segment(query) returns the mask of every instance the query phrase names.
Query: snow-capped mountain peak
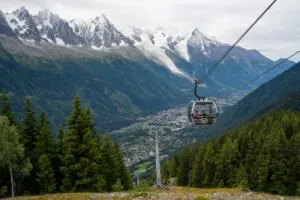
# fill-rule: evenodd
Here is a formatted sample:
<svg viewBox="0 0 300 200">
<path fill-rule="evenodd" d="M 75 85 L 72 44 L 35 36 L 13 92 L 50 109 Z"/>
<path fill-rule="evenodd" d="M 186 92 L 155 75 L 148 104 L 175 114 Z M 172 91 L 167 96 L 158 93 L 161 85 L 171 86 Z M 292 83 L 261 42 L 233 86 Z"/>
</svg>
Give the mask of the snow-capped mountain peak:
<svg viewBox="0 0 300 200">
<path fill-rule="evenodd" d="M 30 40 L 38 43 L 42 41 L 51 43 L 55 45 L 65 46 L 70 48 L 79 46 L 85 48 L 99 50 L 112 48 L 129 47 L 134 47 L 140 51 L 147 58 L 164 66 L 174 73 L 188 77 L 183 68 L 177 66 L 185 63 L 188 67 L 199 60 L 209 58 L 223 52 L 224 46 L 227 47 L 228 45 L 220 43 L 215 39 L 206 35 L 197 28 L 192 31 L 186 31 L 180 28 L 170 27 L 165 28 L 161 26 L 153 29 L 143 29 L 135 27 L 131 27 L 121 31 L 104 15 L 100 15 L 87 21 L 79 20 L 75 20 L 67 21 L 61 18 L 57 15 L 46 9 L 41 11 L 36 15 L 32 17 L 27 8 L 23 7 L 11 13 L 6 13 L 4 18 L 0 16 L 0 34 L 8 35 L 18 37 L 22 40 Z"/>
<path fill-rule="evenodd" d="M 189 44 L 192 45 L 198 46 L 201 45 L 206 45 L 204 44 L 210 41 L 208 37 L 201 32 L 197 27 L 192 33 L 192 34 L 189 40 Z"/>
<path fill-rule="evenodd" d="M 25 18 L 30 16 L 30 14 L 28 10 L 24 7 L 24 6 L 20 8 L 14 11 L 13 10 L 13 14 L 21 18 Z"/>
<path fill-rule="evenodd" d="M 203 33 L 197 28 L 192 32 L 192 34 L 190 38 L 189 38 L 187 42 L 188 48 L 192 51 L 197 52 L 201 52 L 202 55 L 207 56 L 211 56 L 212 54 L 212 49 L 215 49 L 213 48 L 218 47 L 224 45 L 212 37 L 210 37 Z"/>
<path fill-rule="evenodd" d="M 196 45 L 201 45 L 206 43 L 207 44 L 209 43 L 220 46 L 221 45 L 225 45 L 220 42 L 214 37 L 209 36 L 200 31 L 197 27 L 192 33 L 191 38 L 190 37 L 189 41 L 192 46 L 193 44 Z"/>
<path fill-rule="evenodd" d="M 0 34 L 5 35 L 9 37 L 16 37 L 16 35 L 10 27 L 5 17 L 4 13 L 0 10 Z"/>
<path fill-rule="evenodd" d="M 38 12 L 37 16 L 42 20 L 46 20 L 50 18 L 53 14 L 50 10 L 46 9 L 43 10 Z"/>
<path fill-rule="evenodd" d="M 62 19 L 57 15 L 54 14 L 50 11 L 46 9 L 44 10 L 39 12 L 34 18 L 41 35 L 43 39 L 51 43 L 64 46 L 67 45 L 85 45 L 84 40 L 74 33 L 68 22 Z"/>
<path fill-rule="evenodd" d="M 105 26 L 112 25 L 110 21 L 108 19 L 104 14 L 101 15 L 96 17 L 90 22 L 93 24 L 101 26 Z"/>
<path fill-rule="evenodd" d="M 90 32 L 104 32 L 106 28 L 107 29 L 112 29 L 114 32 L 114 27 L 112 23 L 110 23 L 110 22 L 105 15 L 100 15 L 102 16 L 98 16 L 91 20 L 89 24 L 89 28 Z"/>
<path fill-rule="evenodd" d="M 35 17 L 37 24 L 39 24 L 47 22 L 49 23 L 47 24 L 52 26 L 52 24 L 61 19 L 60 18 L 58 15 L 53 14 L 50 10 L 46 9 L 43 10 L 38 12 L 38 13 Z"/>
<path fill-rule="evenodd" d="M 32 17 L 29 12 L 25 7 L 22 7 L 10 13 L 7 13 L 5 16 L 7 22 L 11 28 L 18 37 L 23 40 L 39 42 L 41 41 L 41 37 Z"/>
</svg>

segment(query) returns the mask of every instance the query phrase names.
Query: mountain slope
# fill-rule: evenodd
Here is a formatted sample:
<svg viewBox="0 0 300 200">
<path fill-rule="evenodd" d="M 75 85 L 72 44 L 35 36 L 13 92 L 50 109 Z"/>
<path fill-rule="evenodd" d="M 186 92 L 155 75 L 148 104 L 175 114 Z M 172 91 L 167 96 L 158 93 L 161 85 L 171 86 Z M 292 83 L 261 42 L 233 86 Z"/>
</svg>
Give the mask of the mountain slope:
<svg viewBox="0 0 300 200">
<path fill-rule="evenodd" d="M 299 102 L 300 94 L 300 62 L 291 68 L 272 80 L 262 85 L 258 88 L 245 97 L 235 105 L 231 107 L 221 115 L 215 127 L 224 127 L 228 128 L 233 126 L 237 126 L 248 120 L 254 119 L 262 114 L 271 112 L 277 110 L 283 109 L 300 110 L 300 100 Z"/>
<path fill-rule="evenodd" d="M 187 80 L 175 76 L 170 75 L 166 69 L 157 65 L 136 52 L 136 60 L 129 59 L 119 53 L 110 52 L 93 55 L 94 51 L 88 52 L 69 52 L 69 49 L 61 48 L 56 48 L 57 57 L 45 57 L 48 51 L 52 51 L 53 46 L 49 46 L 48 49 L 43 46 L 43 51 L 39 51 L 40 45 L 29 47 L 15 41 L 14 48 L 19 47 L 18 50 L 24 48 L 30 55 L 13 54 L 1 47 L 0 66 L 0 88 L 13 93 L 18 108 L 20 108 L 24 97 L 29 95 L 41 110 L 46 110 L 49 115 L 56 126 L 63 125 L 59 122 L 71 108 L 71 104 L 72 96 L 77 95 L 81 96 L 84 102 L 92 108 L 96 116 L 97 120 L 102 122 L 98 128 L 105 129 L 117 128 L 124 125 L 124 122 L 129 123 L 135 120 L 137 116 L 141 116 L 151 112 L 157 111 L 167 107 L 175 106 L 184 102 L 186 97 L 184 93 L 180 91 L 179 84 L 183 83 L 187 84 Z M 11 45 L 5 38 L 2 44 Z M 173 83 L 178 81 L 178 85 Z M 134 49 L 130 52 L 133 53 Z"/>
<path fill-rule="evenodd" d="M 68 22 L 60 18 L 59 16 L 55 15 L 48 10 L 44 10 L 39 12 L 35 17 L 34 15 L 34 20 L 40 32 L 41 37 L 48 42 L 60 45 L 77 45 L 81 44 L 81 45 L 85 44 L 82 38 L 81 38 L 74 33 L 70 26 Z"/>
</svg>

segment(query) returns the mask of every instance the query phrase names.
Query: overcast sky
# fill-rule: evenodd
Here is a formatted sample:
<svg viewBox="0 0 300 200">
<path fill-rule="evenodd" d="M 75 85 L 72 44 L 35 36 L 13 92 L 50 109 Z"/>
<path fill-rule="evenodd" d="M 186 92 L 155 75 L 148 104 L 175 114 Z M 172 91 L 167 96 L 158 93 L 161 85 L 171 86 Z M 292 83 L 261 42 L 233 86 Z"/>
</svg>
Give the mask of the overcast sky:
<svg viewBox="0 0 300 200">
<path fill-rule="evenodd" d="M 241 34 L 258 16 L 273 0 L 0 0 L 0 9 L 4 12 L 8 12 L 14 10 L 19 7 L 24 6 L 34 14 L 41 9 L 47 8 L 64 18 L 69 20 L 74 18 L 83 19 L 87 19 L 104 14 L 118 27 L 125 27 L 131 25 L 144 28 L 154 28 L 159 26 L 166 27 L 175 27 L 191 31 L 197 27 L 203 32 L 208 35 L 216 37 L 219 41 L 232 44 Z M 274 60 L 283 57 L 287 57 L 298 50 L 300 50 L 300 22 L 299 18 L 300 6 L 300 0 L 279 0 L 246 37 L 242 41 L 239 45 L 249 49 L 257 49 L 267 56 Z M 294 58 L 294 61 L 300 61 L 300 55 Z"/>
</svg>

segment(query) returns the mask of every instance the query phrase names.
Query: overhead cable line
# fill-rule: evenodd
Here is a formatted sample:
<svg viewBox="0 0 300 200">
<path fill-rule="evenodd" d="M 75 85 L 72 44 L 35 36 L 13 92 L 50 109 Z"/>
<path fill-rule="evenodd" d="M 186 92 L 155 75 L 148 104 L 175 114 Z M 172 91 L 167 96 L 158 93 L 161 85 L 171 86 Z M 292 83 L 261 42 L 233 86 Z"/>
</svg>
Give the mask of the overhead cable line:
<svg viewBox="0 0 300 200">
<path fill-rule="evenodd" d="M 300 51 L 298 51 L 296 52 L 287 58 L 283 60 L 278 63 L 275 64 L 267 70 L 261 74 L 247 82 L 247 83 L 238 88 L 239 89 L 237 90 L 242 89 L 254 82 L 254 81 L 258 79 L 264 75 L 268 73 L 274 69 L 290 59 L 291 58 L 295 56 L 300 53 Z"/>
<path fill-rule="evenodd" d="M 274 0 L 263 12 L 250 26 L 238 39 L 224 54 L 220 59 L 220 60 L 213 65 L 204 76 L 200 81 L 203 82 L 207 79 L 209 75 L 213 72 L 215 68 L 221 64 L 221 63 L 234 48 L 244 37 L 255 25 L 267 12 L 276 2 L 278 0 Z"/>
</svg>

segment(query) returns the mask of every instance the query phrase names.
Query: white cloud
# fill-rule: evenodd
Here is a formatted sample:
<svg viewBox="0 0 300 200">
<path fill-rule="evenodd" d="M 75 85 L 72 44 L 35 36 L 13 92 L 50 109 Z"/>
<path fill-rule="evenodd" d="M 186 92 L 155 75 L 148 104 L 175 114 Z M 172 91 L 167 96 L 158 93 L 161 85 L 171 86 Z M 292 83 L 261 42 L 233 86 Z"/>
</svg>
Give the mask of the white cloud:
<svg viewBox="0 0 300 200">
<path fill-rule="evenodd" d="M 203 32 L 215 37 L 222 42 L 233 43 L 237 38 L 254 20 L 273 0 L 189 0 L 87 0 L 11 0 L 0 2 L 0 8 L 4 11 L 11 11 L 21 6 L 24 6 L 34 13 L 43 8 L 47 8 L 66 19 L 71 19 L 75 18 L 86 19 L 94 17 L 103 13 L 115 24 L 119 27 L 123 27 L 131 25 L 139 27 L 153 28 L 159 26 L 171 26 L 191 30 L 197 27 Z M 300 1 L 290 0 L 279 0 L 257 25 L 242 41 L 240 45 L 246 48 L 253 49 L 257 49 L 270 58 L 275 60 L 279 58 L 288 56 L 300 48 L 300 20 L 297 19 L 300 6 Z M 300 55 L 293 60 L 300 61 Z"/>
</svg>

